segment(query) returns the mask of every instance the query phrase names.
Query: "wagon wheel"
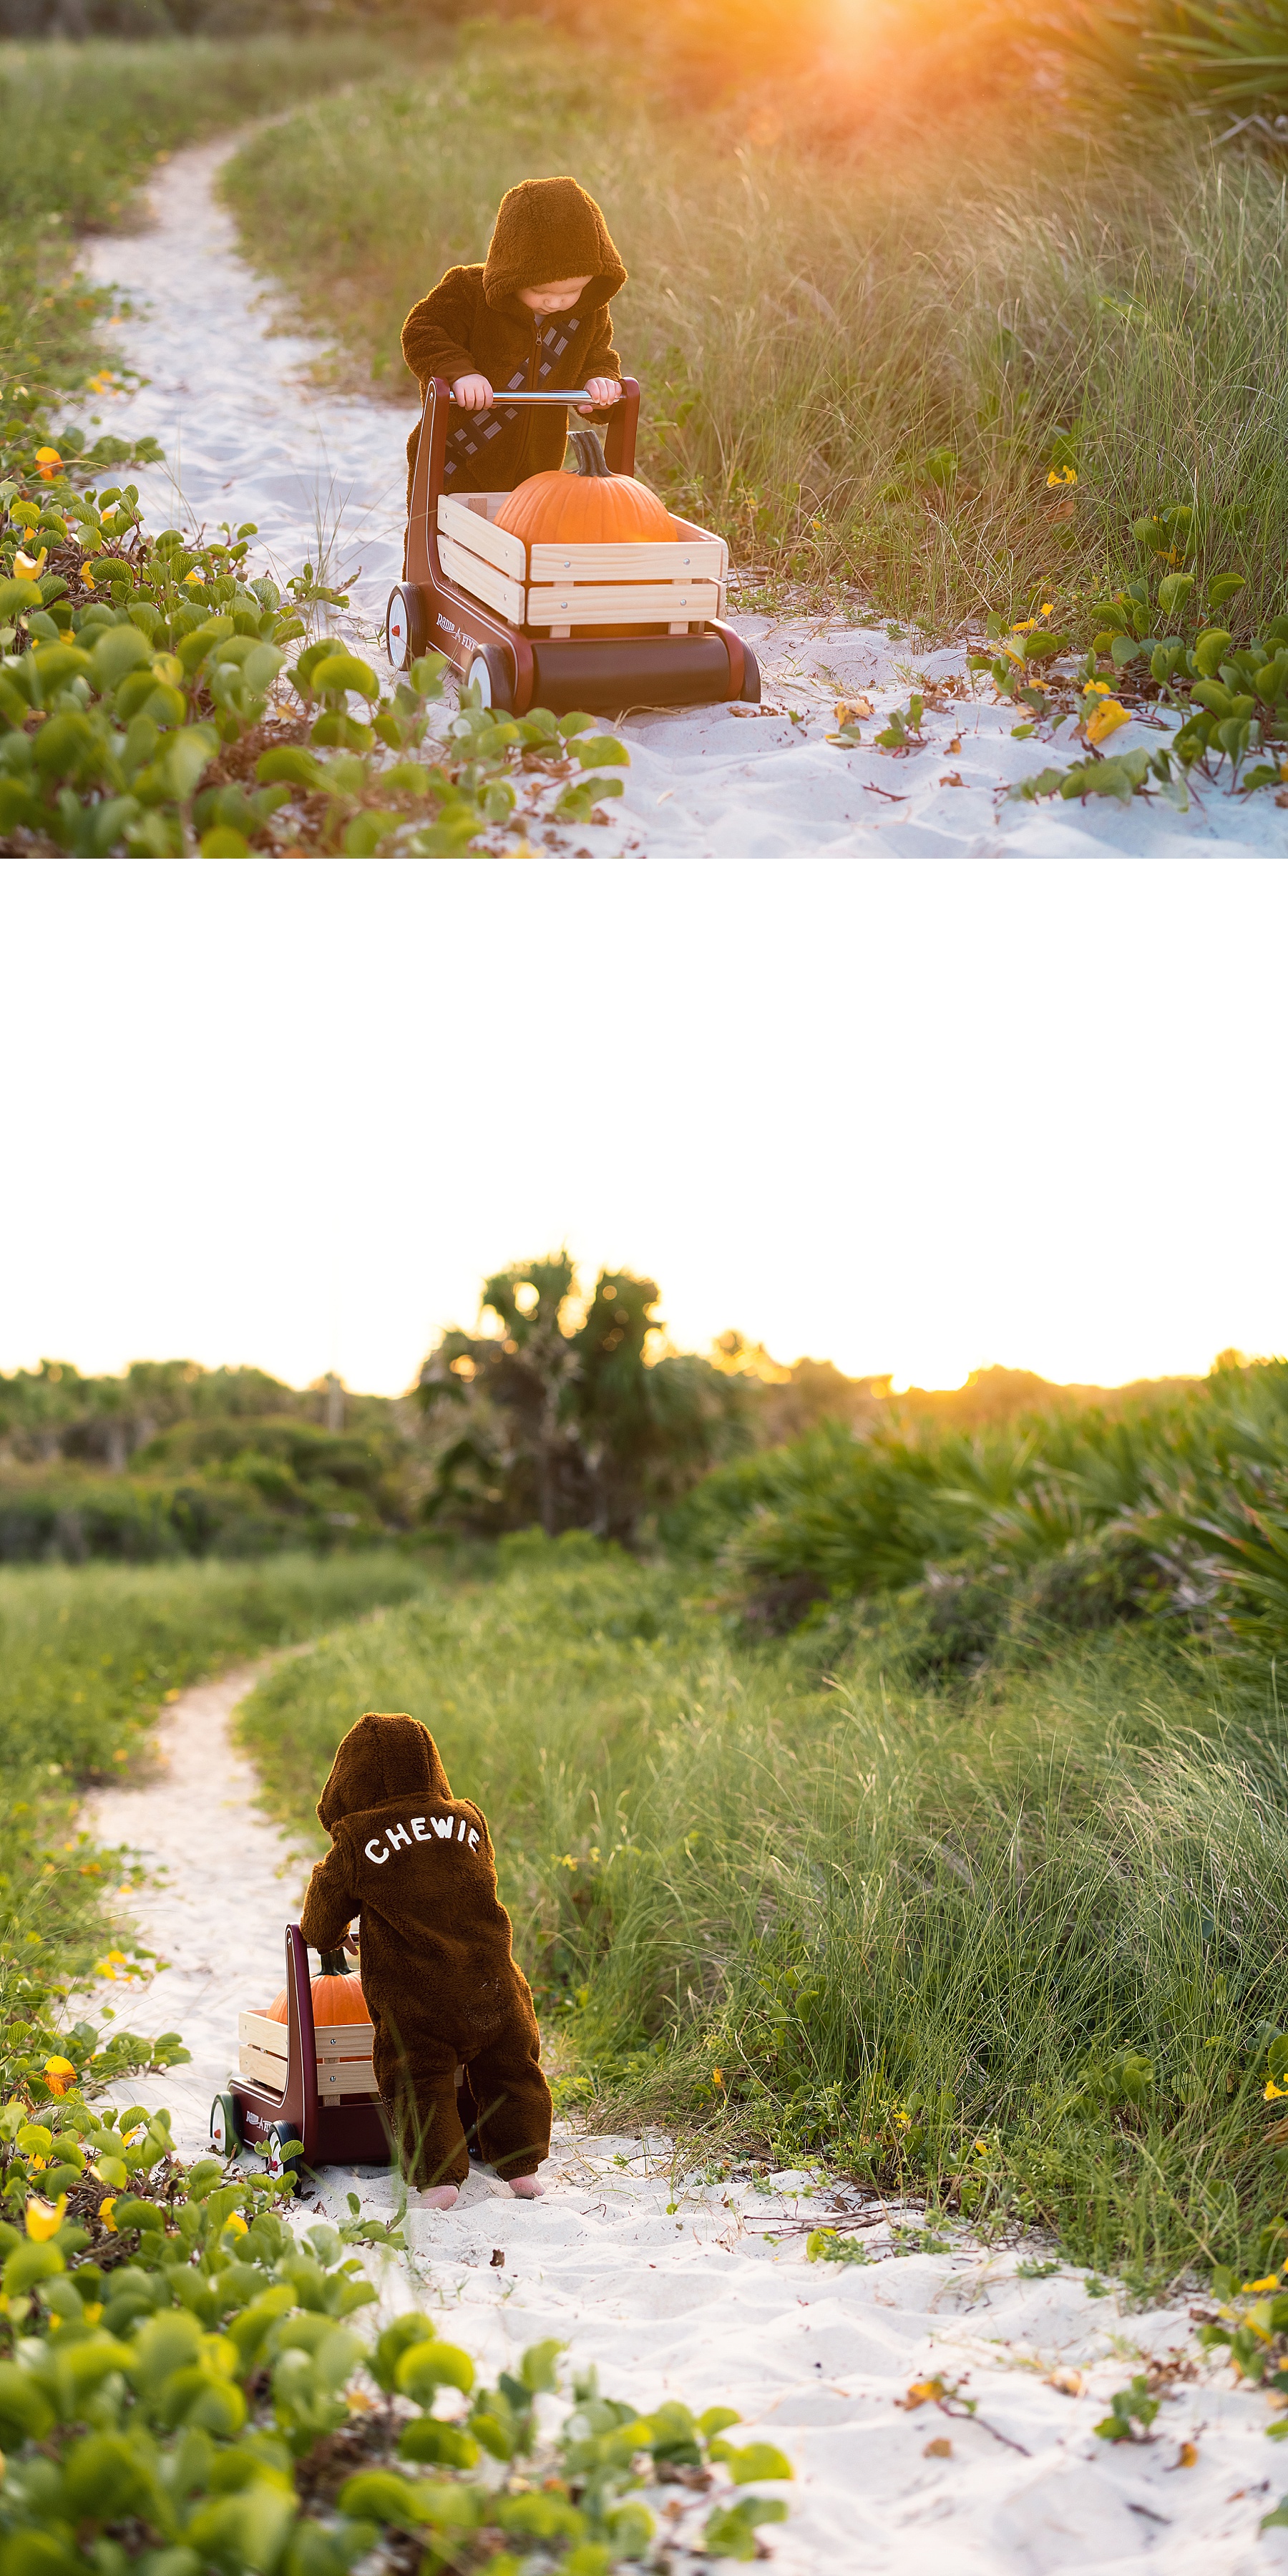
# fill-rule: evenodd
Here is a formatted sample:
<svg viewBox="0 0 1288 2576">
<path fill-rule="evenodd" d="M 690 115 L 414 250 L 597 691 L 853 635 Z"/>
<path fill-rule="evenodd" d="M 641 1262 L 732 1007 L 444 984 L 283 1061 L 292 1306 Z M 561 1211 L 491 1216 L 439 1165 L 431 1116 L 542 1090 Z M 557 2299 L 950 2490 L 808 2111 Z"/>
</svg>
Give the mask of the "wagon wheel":
<svg viewBox="0 0 1288 2576">
<path fill-rule="evenodd" d="M 499 646 L 479 646 L 472 655 L 466 674 L 466 683 L 478 689 L 480 706 L 509 713 L 513 700 L 513 681 L 507 656 Z"/>
<path fill-rule="evenodd" d="M 210 2137 L 215 2153 L 228 2160 L 240 2150 L 241 2140 L 235 2101 L 231 2093 L 216 2094 L 212 2103 L 210 2115 Z"/>
<path fill-rule="evenodd" d="M 300 2162 L 298 2158 L 287 2158 L 284 2151 L 290 2144 L 300 2142 L 300 2131 L 291 2122 L 279 2121 L 272 2124 L 267 2133 L 267 2171 L 274 2180 L 280 2180 Z"/>
<path fill-rule="evenodd" d="M 399 671 L 407 670 L 427 649 L 428 639 L 424 602 L 419 587 L 402 583 L 391 592 L 386 611 L 385 628 L 386 651 L 392 666 Z"/>
</svg>

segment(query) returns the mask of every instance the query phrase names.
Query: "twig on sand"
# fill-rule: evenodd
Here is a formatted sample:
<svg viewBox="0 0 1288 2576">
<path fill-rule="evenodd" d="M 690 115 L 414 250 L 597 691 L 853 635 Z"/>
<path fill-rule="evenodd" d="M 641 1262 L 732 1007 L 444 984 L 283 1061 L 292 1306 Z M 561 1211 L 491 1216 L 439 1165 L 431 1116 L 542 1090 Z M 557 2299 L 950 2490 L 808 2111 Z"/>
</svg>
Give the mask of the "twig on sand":
<svg viewBox="0 0 1288 2576">
<path fill-rule="evenodd" d="M 938 2401 L 941 2412 L 955 2419 L 970 2420 L 1001 2444 L 1028 2459 L 1032 2454 L 1025 2445 L 1004 2433 L 976 2413 L 970 2402 L 954 2403 L 946 2398 Z"/>
</svg>

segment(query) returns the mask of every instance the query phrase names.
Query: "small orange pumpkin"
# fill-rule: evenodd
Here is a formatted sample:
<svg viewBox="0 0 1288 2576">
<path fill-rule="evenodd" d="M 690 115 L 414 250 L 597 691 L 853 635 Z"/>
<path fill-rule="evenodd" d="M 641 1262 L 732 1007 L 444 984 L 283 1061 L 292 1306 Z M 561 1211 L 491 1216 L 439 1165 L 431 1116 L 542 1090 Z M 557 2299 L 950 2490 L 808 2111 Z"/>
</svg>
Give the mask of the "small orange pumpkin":
<svg viewBox="0 0 1288 2576">
<path fill-rule="evenodd" d="M 573 431 L 569 442 L 578 460 L 575 475 L 556 468 L 530 477 L 509 494 L 496 514 L 496 525 L 518 536 L 529 548 L 535 543 L 653 543 L 675 541 L 681 532 L 660 499 L 632 477 L 613 474 L 607 464 L 602 446 L 591 430 Z"/>
<path fill-rule="evenodd" d="M 320 1953 L 320 1974 L 311 1980 L 311 1999 L 315 2026 L 372 2022 L 362 1989 L 359 1975 L 348 1969 L 344 1950 Z M 288 2017 L 288 1993 L 284 1988 L 267 2010 L 265 2018 L 284 2024 Z"/>
</svg>

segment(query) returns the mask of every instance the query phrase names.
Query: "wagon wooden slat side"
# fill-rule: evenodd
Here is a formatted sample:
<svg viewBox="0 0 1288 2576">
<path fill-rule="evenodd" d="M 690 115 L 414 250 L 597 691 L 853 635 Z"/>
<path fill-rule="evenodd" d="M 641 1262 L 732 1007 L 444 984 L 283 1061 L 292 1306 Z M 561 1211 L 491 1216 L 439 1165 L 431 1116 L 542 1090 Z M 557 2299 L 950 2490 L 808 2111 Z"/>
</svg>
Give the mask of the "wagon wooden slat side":
<svg viewBox="0 0 1288 2576">
<path fill-rule="evenodd" d="M 261 2012 L 243 2011 L 238 2018 L 236 2070 L 211 2108 L 211 2137 L 219 2151 L 230 2155 L 243 2145 L 262 2146 L 274 2171 L 283 2168 L 285 2146 L 299 2140 L 302 2164 L 389 2164 L 393 2153 L 390 2131 L 376 2088 L 371 2054 L 374 2034 L 370 2022 L 314 2027 L 308 1948 L 297 1924 L 288 1924 L 285 1932 L 287 2017 L 284 2024 Z"/>
</svg>

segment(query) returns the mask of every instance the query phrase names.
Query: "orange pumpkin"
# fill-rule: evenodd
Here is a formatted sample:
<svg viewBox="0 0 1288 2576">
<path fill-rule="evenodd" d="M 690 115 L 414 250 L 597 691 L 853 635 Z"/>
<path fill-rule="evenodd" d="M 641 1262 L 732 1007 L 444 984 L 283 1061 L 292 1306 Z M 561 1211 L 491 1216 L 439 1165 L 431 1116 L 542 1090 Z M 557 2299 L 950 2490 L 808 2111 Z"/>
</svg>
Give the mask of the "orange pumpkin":
<svg viewBox="0 0 1288 2576">
<path fill-rule="evenodd" d="M 533 543 L 573 544 L 652 543 L 675 541 L 681 532 L 659 498 L 632 477 L 612 474 L 599 441 L 590 430 L 573 431 L 569 442 L 578 460 L 575 475 L 559 469 L 536 474 L 517 486 L 497 511 L 495 524 L 518 536 L 530 548 Z"/>
<path fill-rule="evenodd" d="M 320 1974 L 310 1981 L 314 2026 L 361 2023 L 370 2023 L 371 2017 L 362 1989 L 359 1975 L 348 1970 L 344 1950 L 320 1953 Z M 288 1991 L 284 1988 L 267 2010 L 266 2018 L 284 2024 L 288 2017 Z"/>
</svg>

